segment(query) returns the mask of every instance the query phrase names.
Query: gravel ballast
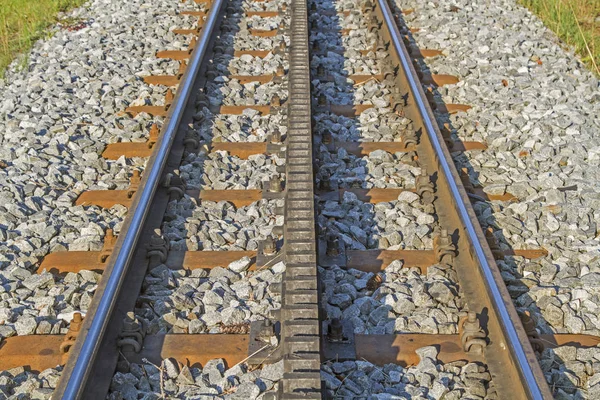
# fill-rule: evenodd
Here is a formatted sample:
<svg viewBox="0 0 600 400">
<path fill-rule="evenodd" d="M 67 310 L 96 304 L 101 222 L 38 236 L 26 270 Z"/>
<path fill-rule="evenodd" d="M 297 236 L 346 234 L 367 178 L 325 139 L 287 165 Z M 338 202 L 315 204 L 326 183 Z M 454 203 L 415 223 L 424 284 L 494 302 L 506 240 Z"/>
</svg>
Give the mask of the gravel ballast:
<svg viewBox="0 0 600 400">
<path fill-rule="evenodd" d="M 260 115 L 249 108 L 240 115 L 220 115 L 214 113 L 219 105 L 269 105 L 276 94 L 284 102 L 287 98 L 287 84 L 284 80 L 262 84 L 254 82 L 244 84 L 226 77 L 232 73 L 251 75 L 272 74 L 278 65 L 286 65 L 285 56 L 279 55 L 261 59 L 250 57 L 231 58 L 224 55 L 214 59 L 220 63 L 214 66 L 217 76 L 205 86 L 208 103 L 197 103 L 195 121 L 188 127 L 188 134 L 202 142 L 198 149 L 185 154 L 179 170 L 188 190 L 249 190 L 264 189 L 266 181 L 284 180 L 285 159 L 274 154 L 258 154 L 242 159 L 222 151 L 207 152 L 211 142 L 235 142 L 240 143 L 265 141 L 276 128 L 285 135 L 285 115 Z M 211 334 L 234 333 L 247 334 L 250 322 L 273 318 L 272 312 L 281 308 L 281 295 L 277 289 L 286 267 L 283 262 L 250 270 L 251 258 L 247 256 L 233 262 L 208 269 L 174 270 L 163 264 L 156 266 L 145 277 L 135 313 L 147 328 L 147 334 Z M 164 360 L 160 366 L 131 364 L 126 372 L 120 371 L 114 375 L 109 398 L 153 399 L 162 396 L 173 398 L 204 398 L 255 399 L 274 388 L 283 373 L 283 362 L 254 368 L 245 364 L 226 366 L 223 360 L 212 360 L 203 365 L 186 366 L 170 358 Z M 276 213 L 283 204 L 283 199 L 264 199 L 245 206 L 236 207 L 228 201 L 211 202 L 184 195 L 168 204 L 161 229 L 171 251 L 257 251 L 260 242 L 272 236 L 279 239 L 273 232 L 275 227 L 283 225 L 283 216 Z M 239 30 L 232 23 L 222 31 L 222 37 L 232 41 L 232 45 L 255 50 L 264 48 L 265 42 L 250 36 L 246 28 Z M 241 17 L 239 23 L 254 29 L 266 29 L 279 26 L 281 17 L 273 20 Z M 232 6 L 240 6 L 242 2 L 234 2 Z"/>
<path fill-rule="evenodd" d="M 112 381 L 108 399 L 113 400 L 130 399 L 134 400 L 140 398 L 147 400 L 165 398 L 190 399 L 204 399 L 253 400 L 261 397 L 266 393 L 277 388 L 277 383 L 283 376 L 283 361 L 258 368 L 243 363 L 233 366 L 229 366 L 221 359 L 209 360 L 205 365 L 188 367 L 180 360 L 169 358 L 164 360 L 160 366 L 149 363 L 143 364 L 131 364 L 129 373 L 117 372 Z"/>
<path fill-rule="evenodd" d="M 154 57 L 157 50 L 185 50 L 190 38 L 168 32 L 175 27 L 192 27 L 197 19 L 176 14 L 181 10 L 203 9 L 193 3 L 132 1 L 125 6 L 109 1 L 96 1 L 68 15 L 85 21 L 84 28 L 76 31 L 55 27 L 53 37 L 34 46 L 27 71 L 10 70 L 0 88 L 2 94 L 0 126 L 3 130 L 0 175 L 3 181 L 0 228 L 3 249 L 0 261 L 0 338 L 16 335 L 65 333 L 74 311 L 86 311 L 101 275 L 86 270 L 61 277 L 35 271 L 41 258 L 52 251 L 101 250 L 106 229 L 113 229 L 117 235 L 128 209 L 118 205 L 107 211 L 96 207 L 72 206 L 75 199 L 85 190 L 126 189 L 133 169 L 143 170 L 145 159 L 104 160 L 101 156 L 106 144 L 121 141 L 145 141 L 151 122 L 161 122 L 143 113 L 132 119 L 123 112 L 130 105 L 163 104 L 166 87 L 144 85 L 142 76 L 176 74 L 179 64 Z M 270 284 L 278 282 L 286 266 L 281 263 L 259 271 L 245 272 L 245 259 L 209 271 L 171 271 L 163 264 L 148 274 L 142 295 L 148 307 L 139 311 L 148 320 L 150 333 L 167 332 L 219 333 L 220 328 L 266 318 L 271 311 L 280 307 L 278 293 L 270 291 Z M 278 200 L 265 200 L 237 209 L 226 203 L 199 202 L 187 196 L 170 204 L 167 214 L 169 221 L 163 232 L 174 250 L 257 250 L 258 242 L 269 236 L 274 225 L 282 225 L 282 217 L 273 214 Z M 214 388 L 202 393 L 204 378 L 195 383 L 193 379 L 203 371 L 212 377 L 209 364 L 201 370 L 178 371 L 178 386 L 166 376 L 163 387 L 155 387 L 148 371 L 145 381 L 135 374 L 135 365 L 128 374 L 115 375 L 113 398 L 156 398 L 165 389 L 170 395 L 220 394 L 232 398 L 254 398 L 273 387 L 279 378 L 277 365 L 255 370 L 242 365 L 220 377 L 229 382 L 209 382 Z M 243 160 L 223 152 L 207 153 L 190 153 L 179 171 L 192 189 L 261 189 L 265 182 L 279 175 L 286 161 L 276 156 L 257 155 Z M 267 115 L 258 119 L 251 109 L 240 116 L 218 116 L 215 123 L 208 124 L 195 117 L 200 139 L 211 139 L 213 135 L 227 141 L 263 141 L 276 125 L 285 124 L 284 115 Z M 269 104 L 276 93 L 284 102 L 287 95 L 285 82 L 239 85 L 224 79 L 209 87 L 210 94 L 227 104 Z M 49 398 L 60 374 L 60 367 L 37 374 L 17 369 L 2 372 L 2 393 L 8 397 L 13 395 Z M 287 68 L 286 58 L 278 54 L 261 61 L 235 59 L 231 69 L 242 74 L 272 74 L 280 67 Z M 239 39 L 231 42 L 250 49 L 269 47 L 284 37 L 255 41 L 244 28 Z M 252 18 L 247 27 L 263 29 L 281 24 L 281 17 L 273 20 Z M 206 115 L 205 121 L 214 117 L 206 108 L 197 111 Z M 129 377 L 133 374 L 138 379 L 131 389 Z M 160 315 L 152 314 L 153 309 L 160 309 Z M 197 387 L 189 392 L 191 383 Z"/>
<path fill-rule="evenodd" d="M 600 93 L 598 79 L 579 62 L 573 54 L 562 49 L 557 37 L 528 11 L 509 0 L 494 3 L 457 1 L 452 5 L 436 1 L 421 3 L 410 0 L 397 1 L 398 8 L 415 8 L 414 13 L 403 16 L 408 26 L 421 29 L 412 35 L 419 47 L 443 50 L 445 56 L 425 60 L 432 73 L 457 75 L 462 82 L 436 89 L 444 102 L 468 104 L 474 108 L 449 118 L 457 138 L 482 141 L 488 144 L 486 151 L 455 154 L 456 167 L 468 169 L 471 180 L 493 190 L 506 190 L 519 198 L 513 203 L 474 204 L 483 228 L 492 227 L 497 240 L 504 249 L 545 248 L 549 255 L 532 261 L 512 256 L 498 263 L 518 310 L 531 312 L 539 332 L 600 334 L 598 314 L 600 289 L 600 245 L 597 228 L 600 196 L 598 158 L 600 143 Z M 557 398 L 596 398 L 599 388 L 600 371 L 595 357 L 600 357 L 600 350 L 594 348 L 572 355 L 561 347 L 555 351 L 545 350 L 542 366 Z"/>
<path fill-rule="evenodd" d="M 327 393 L 331 398 L 402 399 L 482 399 L 494 392 L 491 386 L 491 377 L 485 366 L 475 363 L 460 361 L 444 364 L 437 359 L 438 349 L 434 346 L 428 346 L 416 350 L 420 360 L 417 365 L 404 368 L 396 364 L 390 364 L 380 367 L 363 360 L 339 362 L 328 361 L 321 365 L 321 377 L 325 384 Z"/>
<path fill-rule="evenodd" d="M 318 42 L 321 49 L 335 50 L 314 54 L 311 60 L 313 75 L 314 96 L 327 104 L 372 104 L 372 108 L 353 118 L 335 115 L 326 109 L 315 108 L 315 141 L 318 146 L 317 186 L 322 192 L 318 205 L 319 238 L 323 242 L 336 238 L 343 250 L 424 250 L 433 248 L 432 240 L 437 223 L 433 208 L 423 205 L 418 195 L 412 191 L 422 171 L 413 161 L 410 154 L 405 152 L 392 153 L 382 150 L 375 150 L 362 157 L 350 154 L 343 148 L 336 147 L 336 142 L 358 142 L 399 141 L 404 132 L 413 130 L 411 121 L 392 109 L 389 100 L 393 87 L 390 81 L 369 80 L 358 85 L 346 80 L 345 75 L 377 73 L 388 60 L 374 53 L 362 55 L 355 50 L 372 48 L 375 38 L 363 27 L 342 38 L 335 34 L 312 33 L 311 40 Z M 465 312 L 454 275 L 445 266 L 433 265 L 423 272 L 418 268 L 407 268 L 397 259 L 375 276 L 355 269 L 344 269 L 335 265 L 318 267 L 322 284 L 321 303 L 329 320 L 336 318 L 351 322 L 356 334 L 426 333 L 431 334 L 457 334 L 459 317 Z M 338 396 L 388 396 L 401 393 L 399 381 L 395 381 L 396 391 L 384 392 L 385 382 L 347 389 L 344 384 L 334 385 L 340 371 L 335 371 L 336 378 L 332 378 L 328 388 L 336 391 Z M 373 188 L 403 189 L 395 201 L 374 203 L 361 201 L 351 190 L 356 188 L 368 189 Z M 311 17 L 318 25 L 334 28 L 359 27 L 364 25 L 364 16 L 351 14 L 343 20 L 320 15 L 318 11 Z M 339 201 L 326 193 L 347 188 Z M 337 9 L 352 8 L 352 4 L 335 3 Z M 328 8 L 328 3 L 321 3 L 319 7 Z M 380 283 L 373 287 L 376 277 Z M 325 370 L 323 377 L 330 377 Z"/>
<path fill-rule="evenodd" d="M 112 229 L 118 234 L 127 209 L 119 205 L 106 209 L 73 205 L 75 200 L 85 190 L 125 189 L 129 184 L 129 177 L 134 169 L 142 170 L 145 159 L 104 160 L 101 156 L 106 144 L 120 140 L 143 140 L 153 119 L 145 113 L 132 118 L 122 113 L 127 106 L 149 102 L 161 105 L 166 88 L 146 86 L 141 75 L 174 73 L 177 67 L 172 62 L 156 59 L 154 53 L 159 50 L 184 48 L 185 39 L 169 32 L 173 26 L 192 24 L 193 18 L 176 14 L 178 10 L 189 9 L 191 4 L 174 4 L 168 0 L 151 3 L 139 0 L 123 4 L 105 0 L 92 2 L 67 14 L 70 19 L 84 22 L 82 29 L 76 30 L 60 24 L 53 28 L 51 38 L 36 43 L 28 56 L 27 68 L 19 71 L 14 62 L 0 86 L 0 150 L 2 191 L 0 195 L 0 311 L 0 338 L 18 334 L 47 333 L 64 333 L 73 311 L 86 310 L 96 286 L 97 274 L 86 271 L 61 277 L 48 274 L 34 275 L 41 259 L 50 252 L 101 250 L 106 229 Z"/>
<path fill-rule="evenodd" d="M 473 205 L 483 228 L 491 227 L 502 249 L 545 248 L 549 254 L 534 261 L 512 256 L 498 262 L 518 310 L 531 312 L 539 332 L 600 334 L 600 244 L 597 231 L 600 203 L 600 137 L 600 93 L 598 80 L 558 45 L 556 37 L 528 12 L 510 0 L 492 4 L 457 0 L 453 4 L 399 0 L 398 7 L 416 11 L 404 17 L 409 26 L 421 28 L 413 37 L 421 48 L 443 49 L 445 56 L 425 60 L 433 73 L 458 75 L 460 83 L 435 89 L 445 102 L 473 105 L 471 111 L 440 117 L 440 123 L 450 120 L 455 138 L 486 142 L 487 150 L 453 155 L 458 168 L 466 168 L 473 183 L 480 183 L 490 192 L 506 190 L 519 198 L 515 203 L 477 203 Z M 87 309 L 100 275 L 86 271 L 61 277 L 35 273 L 43 256 L 53 251 L 100 250 L 106 229 L 119 231 L 127 209 L 72 206 L 75 199 L 85 189 L 124 189 L 133 170 L 143 168 L 143 159 L 107 161 L 100 157 L 107 142 L 144 140 L 153 118 L 143 114 L 131 119 L 122 112 L 128 105 L 163 104 L 165 88 L 144 85 L 141 75 L 176 73 L 178 63 L 154 58 L 157 49 L 186 49 L 187 38 L 167 32 L 173 27 L 191 27 L 196 20 L 175 14 L 174 8 L 191 9 L 193 5 L 164 0 L 151 4 L 138 0 L 125 4 L 97 0 L 69 14 L 86 22 L 80 31 L 55 28 L 54 37 L 34 45 L 26 71 L 10 70 L 0 88 L 0 181 L 0 338 L 16 335 L 65 333 L 73 312 Z M 425 274 L 395 264 L 382 271 L 382 287 L 372 292 L 365 287 L 372 275 L 330 267 L 320 268 L 328 316 L 354 319 L 356 333 L 424 332 L 453 334 L 463 305 L 454 296 L 459 286 L 439 267 Z M 267 288 L 278 281 L 285 265 L 254 273 L 244 271 L 243 261 L 211 270 L 171 272 L 163 265 L 147 277 L 144 295 L 152 297 L 140 315 L 150 321 L 153 332 L 217 332 L 221 327 L 263 318 L 279 306 L 279 298 Z M 484 398 L 489 392 L 489 372 L 477 364 L 440 364 L 434 349 L 420 349 L 421 363 L 408 369 L 397 366 L 376 367 L 363 361 L 323 364 L 322 376 L 331 395 L 346 397 Z M 318 222 L 324 232 L 335 233 L 348 249 L 430 249 L 435 222 L 433 214 L 408 194 L 391 203 L 364 204 L 347 192 L 342 202 L 320 201 Z M 163 232 L 174 250 L 254 250 L 283 219 L 274 212 L 277 201 L 262 201 L 246 207 L 197 201 L 187 196 L 171 203 Z M 114 375 L 111 398 L 157 398 L 162 395 L 255 398 L 272 389 L 281 374 L 275 368 L 266 376 L 241 364 L 230 371 L 217 359 L 200 368 L 183 367 L 174 360 L 165 360 L 162 366 L 132 365 L 130 372 Z M 331 103 L 375 105 L 356 119 L 316 113 L 315 135 L 330 133 L 334 140 L 394 141 L 400 131 L 409 130 L 412 122 L 389 111 L 388 90 L 383 83 L 371 81 L 357 88 L 315 82 L 315 92 Z M 321 146 L 317 180 L 330 178 L 333 189 L 356 187 L 412 188 L 420 171 L 402 154 L 375 152 L 361 158 Z M 258 189 L 284 164 L 276 155 L 243 160 L 221 152 L 188 156 L 180 171 L 191 188 Z M 540 362 L 557 399 L 600 397 L 600 350 L 565 347 L 543 352 Z M 243 116 L 217 116 L 211 124 L 190 126 L 202 140 L 265 141 L 274 128 L 286 123 L 280 115 L 261 116 L 246 111 Z M 338 47 L 350 49 L 344 56 L 334 53 L 313 57 L 311 66 L 358 74 L 379 72 L 379 65 L 356 50 L 370 48 L 374 36 L 363 27 L 338 41 Z M 212 104 L 269 104 L 274 94 L 285 102 L 288 83 L 244 84 L 224 78 L 208 87 Z M 1 392 L 8 397 L 20 393 L 48 399 L 60 373 L 53 369 L 36 374 L 16 369 L 0 373 Z M 250 37 L 247 29 L 275 29 L 281 19 L 250 18 L 244 21 L 238 41 L 224 34 L 224 45 L 237 49 L 272 49 L 288 38 L 281 34 L 272 38 Z M 263 60 L 234 60 L 229 71 L 241 74 L 272 74 L 287 62 L 280 54 Z M 360 17 L 350 15 L 341 23 L 344 27 L 361 28 Z M 380 120 L 391 122 L 394 130 L 377 129 Z M 214 119 L 207 108 L 198 111 L 207 119 Z M 325 15 L 314 21 L 331 26 Z M 326 41 L 329 34 L 318 34 L 315 38 Z"/>
</svg>

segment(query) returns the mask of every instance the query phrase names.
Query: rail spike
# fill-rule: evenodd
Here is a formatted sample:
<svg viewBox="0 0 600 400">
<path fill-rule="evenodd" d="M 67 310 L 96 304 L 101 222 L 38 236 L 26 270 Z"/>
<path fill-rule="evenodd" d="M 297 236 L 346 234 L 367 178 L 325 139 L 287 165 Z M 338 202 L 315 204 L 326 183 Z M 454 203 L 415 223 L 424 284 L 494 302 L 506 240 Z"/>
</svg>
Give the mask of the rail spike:
<svg viewBox="0 0 600 400">
<path fill-rule="evenodd" d="M 129 311 L 123 321 L 123 328 L 118 341 L 117 342 L 117 347 L 127 350 L 132 350 L 137 353 L 141 351 L 143 344 L 143 340 L 146 334 L 146 328 L 144 320 L 137 318 L 133 311 Z"/>
<path fill-rule="evenodd" d="M 175 170 L 174 173 L 167 173 L 163 182 L 163 187 L 166 187 L 168 192 L 170 196 L 170 200 L 177 200 L 182 199 L 184 195 L 186 190 L 186 185 L 184 181 L 180 176 L 178 170 Z"/>
<path fill-rule="evenodd" d="M 69 351 L 74 344 L 77 338 L 79 332 L 83 323 L 83 315 L 79 312 L 74 312 L 72 320 L 67 333 L 64 338 L 61 344 L 59 349 L 63 356 L 64 362 L 68 358 Z"/>
<path fill-rule="evenodd" d="M 427 171 L 423 168 L 421 175 L 416 178 L 416 189 L 417 193 L 420 197 L 423 204 L 426 205 L 432 205 L 435 199 L 435 189 L 433 184 Z"/>
<path fill-rule="evenodd" d="M 519 316 L 523 325 L 525 331 L 534 350 L 535 351 L 540 354 L 544 351 L 545 347 L 544 341 L 541 338 L 535 327 L 535 323 L 531 316 L 530 311 L 526 311 L 522 312 L 519 312 Z"/>
<path fill-rule="evenodd" d="M 434 237 L 433 244 L 435 256 L 438 263 L 448 266 L 452 266 L 454 262 L 454 258 L 456 257 L 456 247 L 448 233 L 447 229 L 440 229 L 438 233 Z"/>
<path fill-rule="evenodd" d="M 160 229 L 155 229 L 150 239 L 150 242 L 147 248 L 146 256 L 150 261 L 150 268 L 157 266 L 161 263 L 163 263 L 167 260 L 168 248 L 168 243 L 162 236 Z"/>
<path fill-rule="evenodd" d="M 475 312 L 469 311 L 466 316 L 459 323 L 459 329 L 463 350 L 468 353 L 472 353 L 478 355 L 483 355 L 483 350 L 487 345 L 486 335 L 481 327 L 480 322 Z"/>
<path fill-rule="evenodd" d="M 404 145 L 405 149 L 406 149 L 412 146 L 416 146 L 419 142 L 418 137 L 413 127 L 413 123 L 410 123 L 403 132 L 402 135 L 402 141 Z"/>
</svg>

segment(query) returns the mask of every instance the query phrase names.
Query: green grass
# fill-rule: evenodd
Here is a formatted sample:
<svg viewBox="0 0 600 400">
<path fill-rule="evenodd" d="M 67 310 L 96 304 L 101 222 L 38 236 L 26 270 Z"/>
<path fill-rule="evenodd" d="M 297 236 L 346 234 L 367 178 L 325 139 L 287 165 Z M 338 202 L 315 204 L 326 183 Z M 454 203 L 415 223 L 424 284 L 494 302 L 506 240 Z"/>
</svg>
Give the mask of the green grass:
<svg viewBox="0 0 600 400">
<path fill-rule="evenodd" d="M 600 77 L 600 0 L 517 0 L 523 5 L 528 8 L 538 16 L 548 28 L 552 30 L 567 44 L 574 47 L 576 52 L 584 63 Z"/>
<path fill-rule="evenodd" d="M 18 55 L 26 52 L 30 49 L 34 42 L 42 36 L 47 27 L 56 22 L 57 13 L 83 4 L 87 0 L 0 0 L 0 78 L 2 78 L 6 68 Z"/>
</svg>

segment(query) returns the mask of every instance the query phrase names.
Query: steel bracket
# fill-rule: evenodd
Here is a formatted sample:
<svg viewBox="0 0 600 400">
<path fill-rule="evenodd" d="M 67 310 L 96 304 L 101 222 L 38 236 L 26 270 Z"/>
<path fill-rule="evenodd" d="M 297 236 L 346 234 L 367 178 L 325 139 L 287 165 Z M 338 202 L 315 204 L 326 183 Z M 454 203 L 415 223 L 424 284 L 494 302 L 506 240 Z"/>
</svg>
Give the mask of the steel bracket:
<svg viewBox="0 0 600 400">
<path fill-rule="evenodd" d="M 274 322 L 269 319 L 266 320 L 252 321 L 250 325 L 248 352 L 248 358 L 247 362 L 252 365 L 265 364 L 271 364 L 279 361 L 282 356 L 281 346 L 279 346 L 280 340 L 280 333 L 281 325 L 279 321 Z M 276 337 L 276 342 L 271 341 L 273 337 Z"/>
<path fill-rule="evenodd" d="M 284 256 L 284 252 L 282 250 L 281 244 L 278 243 L 277 246 L 278 250 L 273 254 L 265 254 L 265 242 L 261 240 L 258 244 L 258 249 L 256 257 L 256 263 L 257 267 L 272 266 L 278 262 L 283 261 Z"/>
<path fill-rule="evenodd" d="M 281 180 L 280 187 L 276 187 L 271 181 L 263 181 L 262 199 L 280 199 L 285 197 L 285 182 Z"/>
<path fill-rule="evenodd" d="M 268 154 L 272 154 L 276 155 L 280 157 L 285 155 L 285 153 L 282 153 L 283 144 L 281 143 L 267 143 L 266 147 L 266 151 Z"/>
</svg>

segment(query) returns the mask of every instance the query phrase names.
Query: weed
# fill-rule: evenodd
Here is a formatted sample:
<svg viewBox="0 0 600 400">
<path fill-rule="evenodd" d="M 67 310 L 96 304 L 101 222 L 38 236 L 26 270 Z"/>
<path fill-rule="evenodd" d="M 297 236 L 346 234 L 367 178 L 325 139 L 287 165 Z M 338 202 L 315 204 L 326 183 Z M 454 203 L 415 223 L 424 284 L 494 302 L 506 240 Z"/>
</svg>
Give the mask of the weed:
<svg viewBox="0 0 600 400">
<path fill-rule="evenodd" d="M 583 62 L 591 68 L 600 77 L 600 0 L 517 0 L 523 5 L 529 9 L 535 14 L 569 46 L 573 47 Z"/>
<path fill-rule="evenodd" d="M 87 0 L 0 0 L 0 79 L 4 76 L 5 68 L 20 54 L 26 53 L 37 40 L 45 36 L 47 28 L 57 21 L 57 14 L 81 5 Z M 19 67 L 29 60 L 25 57 L 19 63 Z"/>
</svg>

